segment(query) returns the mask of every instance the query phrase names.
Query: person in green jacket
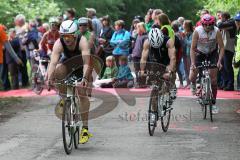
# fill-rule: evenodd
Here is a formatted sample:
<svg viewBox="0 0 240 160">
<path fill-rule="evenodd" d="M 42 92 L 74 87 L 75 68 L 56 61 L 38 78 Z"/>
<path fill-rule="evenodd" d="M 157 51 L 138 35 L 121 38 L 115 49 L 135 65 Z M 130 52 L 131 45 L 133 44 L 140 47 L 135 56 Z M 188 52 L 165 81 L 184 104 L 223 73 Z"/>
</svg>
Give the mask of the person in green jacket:
<svg viewBox="0 0 240 160">
<path fill-rule="evenodd" d="M 106 67 L 102 78 L 100 79 L 102 80 L 107 79 L 111 79 L 111 81 L 109 83 L 105 82 L 107 83 L 103 83 L 99 86 L 102 88 L 111 88 L 113 87 L 112 82 L 112 80 L 116 78 L 118 73 L 118 69 L 116 65 L 116 62 L 114 56 L 108 56 L 106 59 Z"/>
</svg>

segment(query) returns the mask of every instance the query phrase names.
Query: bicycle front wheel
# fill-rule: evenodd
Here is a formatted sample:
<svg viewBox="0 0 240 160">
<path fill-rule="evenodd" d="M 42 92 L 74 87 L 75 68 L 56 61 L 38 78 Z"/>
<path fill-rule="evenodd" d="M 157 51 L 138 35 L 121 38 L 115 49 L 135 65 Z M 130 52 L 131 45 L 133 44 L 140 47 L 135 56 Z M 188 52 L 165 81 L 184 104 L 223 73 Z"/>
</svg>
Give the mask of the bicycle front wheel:
<svg viewBox="0 0 240 160">
<path fill-rule="evenodd" d="M 206 99 L 207 101 L 206 94 L 206 93 L 203 89 L 201 92 L 201 98 L 200 96 L 201 104 L 200 102 L 202 113 L 203 119 L 206 119 L 207 114 L 207 110 Z"/>
<path fill-rule="evenodd" d="M 66 153 L 66 154 L 70 154 L 72 150 L 73 146 L 73 138 L 72 129 L 70 125 L 71 125 L 72 114 L 71 111 L 70 106 L 71 108 L 71 102 L 70 100 L 66 100 L 64 105 L 63 107 L 62 124 L 62 133 L 64 149 Z"/>
<path fill-rule="evenodd" d="M 170 94 L 168 95 L 164 95 L 168 97 L 164 97 L 162 100 L 162 101 L 159 102 L 161 106 L 160 108 L 162 109 L 163 113 L 163 115 L 161 117 L 161 123 L 162 129 L 164 132 L 168 132 L 167 131 L 169 127 L 171 115 L 171 111 L 170 98 Z M 159 101 L 162 98 L 158 98 Z"/>
<path fill-rule="evenodd" d="M 157 125 L 158 114 L 156 114 L 157 112 L 157 100 L 158 102 L 157 92 L 156 90 L 152 90 L 149 103 L 148 118 L 148 127 L 149 135 L 152 136 L 154 135 L 154 132 Z"/>
<path fill-rule="evenodd" d="M 211 122 L 213 122 L 213 118 L 212 107 L 213 102 L 212 104 L 213 97 L 211 85 L 211 81 L 212 80 L 208 79 L 207 84 L 207 98 L 209 107 L 210 117 Z"/>
</svg>

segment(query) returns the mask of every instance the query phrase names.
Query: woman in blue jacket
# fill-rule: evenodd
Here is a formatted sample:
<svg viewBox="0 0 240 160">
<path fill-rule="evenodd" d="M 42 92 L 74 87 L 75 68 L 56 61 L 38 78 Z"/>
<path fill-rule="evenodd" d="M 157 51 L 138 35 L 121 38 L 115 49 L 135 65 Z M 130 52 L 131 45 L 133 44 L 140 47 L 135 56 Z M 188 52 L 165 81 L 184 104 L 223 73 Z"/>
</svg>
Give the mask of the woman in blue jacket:
<svg viewBox="0 0 240 160">
<path fill-rule="evenodd" d="M 116 60 L 118 66 L 118 60 L 120 56 L 127 56 L 129 55 L 130 43 L 130 33 L 126 30 L 124 28 L 124 22 L 123 20 L 119 20 L 115 22 L 115 30 L 116 30 L 113 35 L 111 39 L 110 44 L 114 47 L 113 54 Z"/>
</svg>

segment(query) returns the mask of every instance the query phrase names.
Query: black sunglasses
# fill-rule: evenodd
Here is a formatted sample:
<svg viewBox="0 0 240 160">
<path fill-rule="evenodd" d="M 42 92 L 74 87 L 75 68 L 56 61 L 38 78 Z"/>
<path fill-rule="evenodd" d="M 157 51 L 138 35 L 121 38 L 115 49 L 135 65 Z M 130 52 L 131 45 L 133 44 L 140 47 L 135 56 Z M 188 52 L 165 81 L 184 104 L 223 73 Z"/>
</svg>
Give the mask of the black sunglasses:
<svg viewBox="0 0 240 160">
<path fill-rule="evenodd" d="M 203 26 L 214 26 L 214 24 L 203 24 Z"/>
<path fill-rule="evenodd" d="M 79 28 L 81 26 L 87 26 L 87 24 L 79 24 Z"/>
</svg>

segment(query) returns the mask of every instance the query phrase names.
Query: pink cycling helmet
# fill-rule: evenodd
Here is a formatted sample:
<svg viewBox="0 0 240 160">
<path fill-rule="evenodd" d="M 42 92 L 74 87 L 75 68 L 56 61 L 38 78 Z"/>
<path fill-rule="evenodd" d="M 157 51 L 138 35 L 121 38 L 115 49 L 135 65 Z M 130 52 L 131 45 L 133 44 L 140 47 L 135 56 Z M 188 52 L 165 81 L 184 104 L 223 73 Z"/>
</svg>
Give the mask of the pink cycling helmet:
<svg viewBox="0 0 240 160">
<path fill-rule="evenodd" d="M 204 25 L 214 25 L 215 23 L 215 17 L 209 14 L 205 14 L 201 19 L 201 23 Z"/>
</svg>

